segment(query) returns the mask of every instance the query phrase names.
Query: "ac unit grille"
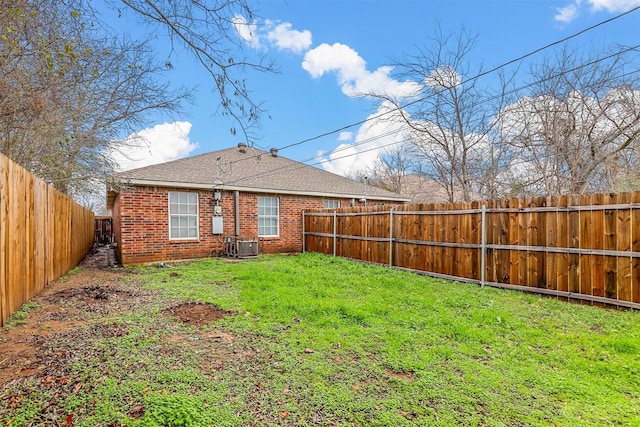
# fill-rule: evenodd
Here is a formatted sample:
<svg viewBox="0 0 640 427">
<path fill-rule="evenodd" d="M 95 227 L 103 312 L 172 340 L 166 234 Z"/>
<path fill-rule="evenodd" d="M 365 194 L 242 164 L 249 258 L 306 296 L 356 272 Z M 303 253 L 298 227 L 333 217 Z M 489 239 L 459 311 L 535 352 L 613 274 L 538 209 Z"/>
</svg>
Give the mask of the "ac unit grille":
<svg viewBox="0 0 640 427">
<path fill-rule="evenodd" d="M 237 255 L 239 258 L 250 257 L 254 257 L 258 256 L 258 245 L 257 241 L 253 240 L 247 241 L 241 240 L 237 240 Z"/>
<path fill-rule="evenodd" d="M 224 242 L 222 250 L 222 254 L 229 257 L 240 258 L 257 257 L 259 253 L 258 237 L 248 237 L 228 236 L 224 238 Z"/>
</svg>

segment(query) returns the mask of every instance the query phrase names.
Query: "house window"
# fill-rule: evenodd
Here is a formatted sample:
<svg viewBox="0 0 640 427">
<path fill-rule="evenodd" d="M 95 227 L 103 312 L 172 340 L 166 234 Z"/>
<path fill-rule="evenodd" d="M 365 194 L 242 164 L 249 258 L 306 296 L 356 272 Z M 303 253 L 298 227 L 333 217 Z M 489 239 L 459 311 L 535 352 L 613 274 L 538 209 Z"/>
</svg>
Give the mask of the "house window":
<svg viewBox="0 0 640 427">
<path fill-rule="evenodd" d="M 190 192 L 169 192 L 169 235 L 170 239 L 193 239 L 198 238 L 198 194 Z"/>
<path fill-rule="evenodd" d="M 340 208 L 340 201 L 338 200 L 324 200 L 324 208 L 327 209 L 336 209 Z"/>
<path fill-rule="evenodd" d="M 279 235 L 279 199 L 276 197 L 258 197 L 258 235 L 261 237 L 271 237 Z"/>
</svg>

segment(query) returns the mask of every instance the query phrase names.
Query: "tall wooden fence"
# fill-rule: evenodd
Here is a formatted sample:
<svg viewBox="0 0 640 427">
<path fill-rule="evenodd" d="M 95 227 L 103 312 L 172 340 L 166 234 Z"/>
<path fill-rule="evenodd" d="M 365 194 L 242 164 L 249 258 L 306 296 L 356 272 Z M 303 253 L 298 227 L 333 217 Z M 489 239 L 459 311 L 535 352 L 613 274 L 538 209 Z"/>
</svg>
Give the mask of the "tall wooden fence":
<svg viewBox="0 0 640 427">
<path fill-rule="evenodd" d="M 428 273 L 435 276 L 586 301 L 640 309 L 640 192 L 632 193 L 530 198 L 451 204 L 434 204 L 363 208 L 346 208 L 335 211 L 310 210 L 303 213 L 304 250 L 324 253 Z"/>
<path fill-rule="evenodd" d="M 94 234 L 94 217 L 92 212 L 78 204 L 0 153 L 0 326 L 17 310 L 34 295 L 41 291 L 47 284 L 55 280 L 77 265 L 92 246 Z"/>
</svg>

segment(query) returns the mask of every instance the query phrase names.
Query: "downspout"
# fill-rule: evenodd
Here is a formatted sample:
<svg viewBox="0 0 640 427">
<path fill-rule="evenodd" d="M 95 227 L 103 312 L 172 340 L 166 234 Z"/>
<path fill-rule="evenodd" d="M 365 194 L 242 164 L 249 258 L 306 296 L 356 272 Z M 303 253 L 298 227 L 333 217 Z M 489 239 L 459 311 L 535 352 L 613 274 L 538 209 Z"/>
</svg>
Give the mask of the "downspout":
<svg viewBox="0 0 640 427">
<path fill-rule="evenodd" d="M 239 195 L 239 191 L 237 190 L 235 191 L 234 192 L 234 233 L 235 237 L 241 236 L 240 235 L 240 217 L 239 212 L 240 208 Z"/>
</svg>

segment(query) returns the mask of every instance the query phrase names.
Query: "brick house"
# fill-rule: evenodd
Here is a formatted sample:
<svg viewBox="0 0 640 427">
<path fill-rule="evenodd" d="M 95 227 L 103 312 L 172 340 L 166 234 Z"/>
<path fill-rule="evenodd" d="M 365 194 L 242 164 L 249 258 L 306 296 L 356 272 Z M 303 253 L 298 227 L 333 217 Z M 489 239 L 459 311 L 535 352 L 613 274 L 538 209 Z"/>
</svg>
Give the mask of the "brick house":
<svg viewBox="0 0 640 427">
<path fill-rule="evenodd" d="M 368 204 L 391 204 L 406 203 L 409 199 L 392 192 L 358 182 L 279 156 L 275 150 L 271 153 L 239 144 L 238 148 L 231 148 L 123 172 L 111 177 L 107 198 L 108 209 L 112 210 L 114 235 L 120 260 L 124 265 L 172 260 L 208 257 L 230 251 L 230 245 L 245 244 L 258 247 L 260 253 L 298 252 L 302 250 L 302 209 L 332 208 Z"/>
</svg>

